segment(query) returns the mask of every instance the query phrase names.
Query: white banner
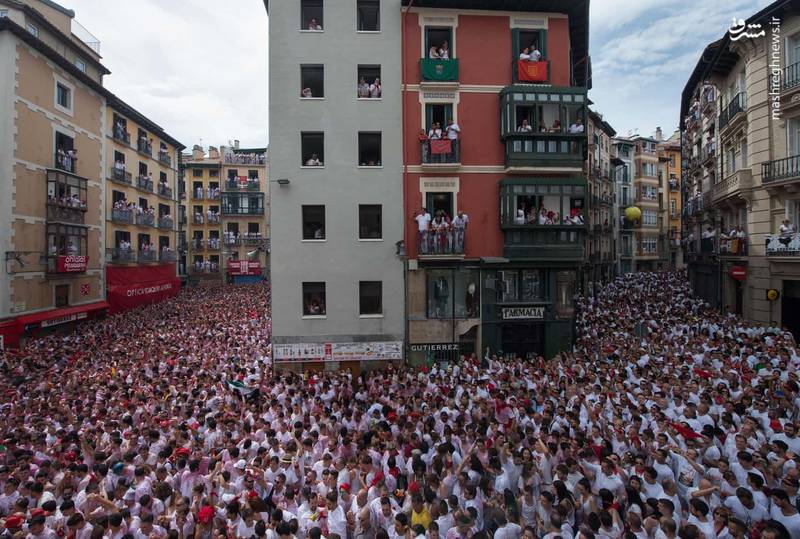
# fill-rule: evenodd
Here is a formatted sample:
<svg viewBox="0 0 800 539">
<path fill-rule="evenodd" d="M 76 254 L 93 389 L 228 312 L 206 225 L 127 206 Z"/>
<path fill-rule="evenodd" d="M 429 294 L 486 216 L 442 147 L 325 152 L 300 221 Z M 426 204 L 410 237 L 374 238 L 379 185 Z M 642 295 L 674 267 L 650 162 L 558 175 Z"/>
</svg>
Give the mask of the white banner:
<svg viewBox="0 0 800 539">
<path fill-rule="evenodd" d="M 348 361 L 397 360 L 403 359 L 403 341 L 385 341 L 383 342 L 318 343 L 273 344 L 273 359 L 275 363 L 320 361 L 333 361 L 337 362 Z"/>
</svg>

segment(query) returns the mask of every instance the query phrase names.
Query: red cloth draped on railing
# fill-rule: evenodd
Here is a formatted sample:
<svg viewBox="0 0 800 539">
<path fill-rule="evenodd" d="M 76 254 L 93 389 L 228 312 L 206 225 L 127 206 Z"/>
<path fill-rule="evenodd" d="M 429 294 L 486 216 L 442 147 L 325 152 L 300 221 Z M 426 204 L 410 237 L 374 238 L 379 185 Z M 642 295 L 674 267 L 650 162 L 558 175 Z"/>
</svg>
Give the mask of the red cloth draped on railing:
<svg viewBox="0 0 800 539">
<path fill-rule="evenodd" d="M 535 62 L 524 60 L 518 60 L 517 64 L 518 72 L 518 78 L 520 81 L 533 82 L 548 82 L 548 65 L 547 61 L 541 61 Z"/>
<path fill-rule="evenodd" d="M 435 139 L 430 141 L 431 154 L 448 154 L 452 152 L 452 147 L 450 139 Z"/>
</svg>

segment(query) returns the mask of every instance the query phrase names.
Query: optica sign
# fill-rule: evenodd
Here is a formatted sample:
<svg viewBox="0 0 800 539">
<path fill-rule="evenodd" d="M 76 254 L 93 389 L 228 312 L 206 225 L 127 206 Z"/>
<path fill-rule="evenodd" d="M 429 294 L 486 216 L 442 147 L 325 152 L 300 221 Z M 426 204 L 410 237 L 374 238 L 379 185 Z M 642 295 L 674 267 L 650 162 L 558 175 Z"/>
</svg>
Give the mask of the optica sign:
<svg viewBox="0 0 800 539">
<path fill-rule="evenodd" d="M 84 255 L 68 255 L 64 256 L 58 256 L 57 265 L 57 271 L 61 273 L 81 273 L 86 271 L 87 269 L 89 257 Z"/>
</svg>

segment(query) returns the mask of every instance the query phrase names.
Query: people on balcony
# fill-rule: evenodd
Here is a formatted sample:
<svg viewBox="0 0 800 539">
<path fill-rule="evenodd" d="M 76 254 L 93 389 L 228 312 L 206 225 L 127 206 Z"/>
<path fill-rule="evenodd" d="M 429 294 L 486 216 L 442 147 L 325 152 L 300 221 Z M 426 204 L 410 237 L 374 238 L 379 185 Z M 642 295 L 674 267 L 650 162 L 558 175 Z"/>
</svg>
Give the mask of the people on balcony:
<svg viewBox="0 0 800 539">
<path fill-rule="evenodd" d="M 721 239 L 728 240 L 742 238 L 746 237 L 745 233 L 740 225 L 736 225 L 726 234 L 721 232 L 720 237 Z"/>
<path fill-rule="evenodd" d="M 124 173 L 125 169 L 125 163 L 121 159 L 117 159 L 114 164 L 114 167 L 116 174 L 120 175 Z"/>
<path fill-rule="evenodd" d="M 72 170 L 74 166 L 74 163 L 77 159 L 77 150 L 73 149 L 66 149 L 60 146 L 57 150 L 57 157 L 58 163 L 60 167 L 66 170 Z"/>
<path fill-rule="evenodd" d="M 532 43 L 530 47 L 529 47 L 531 59 L 531 61 L 536 62 L 540 61 L 542 57 L 542 55 L 536 43 Z"/>
<path fill-rule="evenodd" d="M 521 52 L 519 56 L 519 59 L 525 61 L 531 61 L 532 59 L 530 52 L 531 52 L 529 47 L 524 47 Z"/>
<path fill-rule="evenodd" d="M 316 18 L 312 17 L 309 21 L 308 26 L 308 30 L 313 31 L 322 31 L 323 29 L 322 25 L 318 22 Z"/>
<path fill-rule="evenodd" d="M 582 123 L 582 119 L 579 117 L 577 117 L 574 123 L 570 125 L 568 131 L 572 134 L 579 134 L 584 132 L 584 127 Z"/>
<path fill-rule="evenodd" d="M 517 127 L 517 132 L 520 133 L 532 133 L 533 129 L 531 125 L 529 123 L 527 119 L 523 119 L 521 124 Z"/>
<path fill-rule="evenodd" d="M 438 140 L 442 139 L 443 132 L 438 122 L 433 122 L 431 128 L 428 132 L 428 140 Z"/>
<path fill-rule="evenodd" d="M 115 130 L 115 137 L 119 139 L 124 139 L 125 135 L 125 123 L 121 121 L 123 120 L 118 119 L 116 123 L 114 128 Z"/>
<path fill-rule="evenodd" d="M 312 154 L 312 156 L 305 162 L 305 166 L 322 166 L 322 162 L 319 159 L 317 154 Z"/>
<path fill-rule="evenodd" d="M 380 98 L 382 94 L 382 88 L 380 78 L 376 78 L 373 83 L 369 85 L 369 96 L 367 97 L 374 98 Z"/>
<path fill-rule="evenodd" d="M 121 239 L 118 245 L 118 248 L 120 251 L 127 252 L 131 250 L 131 242 L 125 239 Z"/>
<path fill-rule="evenodd" d="M 358 82 L 357 89 L 357 96 L 360 98 L 370 98 L 370 84 L 366 82 L 365 77 L 360 77 Z"/>
<path fill-rule="evenodd" d="M 451 140 L 451 154 L 456 156 L 457 152 L 457 148 L 460 136 L 461 130 L 459 125 L 452 119 L 449 119 L 445 132 L 446 130 L 447 139 Z"/>
<path fill-rule="evenodd" d="M 432 219 L 426 208 L 422 207 L 420 212 L 415 213 L 414 219 L 417 223 L 420 249 L 420 254 L 425 254 L 428 252 L 427 245 L 427 233 Z"/>
<path fill-rule="evenodd" d="M 214 249 L 219 249 L 220 243 L 219 245 L 220 239 L 221 238 L 214 236 L 213 236 L 208 239 L 208 242 L 209 248 Z"/>
<path fill-rule="evenodd" d="M 562 132 L 561 124 L 559 119 L 555 119 L 557 120 L 554 120 L 552 125 L 548 132 L 553 133 L 558 133 Z"/>
<path fill-rule="evenodd" d="M 469 219 L 468 215 L 459 209 L 456 216 L 452 221 L 452 226 L 454 237 L 454 250 L 458 253 L 464 253 L 464 248 L 465 232 L 469 223 Z"/>
<path fill-rule="evenodd" d="M 712 239 L 716 237 L 717 233 L 716 229 L 715 229 L 710 225 L 708 225 L 705 231 L 702 232 L 701 237 L 703 239 Z"/>
<path fill-rule="evenodd" d="M 788 239 L 791 235 L 796 233 L 797 231 L 796 225 L 792 224 L 789 219 L 784 219 L 779 227 L 779 235 L 781 239 Z"/>
<path fill-rule="evenodd" d="M 439 57 L 442 59 L 449 59 L 450 57 L 450 53 L 447 41 L 443 41 L 441 46 L 439 49 Z"/>
<path fill-rule="evenodd" d="M 309 98 L 313 97 L 313 93 L 310 87 L 306 87 L 301 90 L 301 97 L 305 98 Z"/>
</svg>

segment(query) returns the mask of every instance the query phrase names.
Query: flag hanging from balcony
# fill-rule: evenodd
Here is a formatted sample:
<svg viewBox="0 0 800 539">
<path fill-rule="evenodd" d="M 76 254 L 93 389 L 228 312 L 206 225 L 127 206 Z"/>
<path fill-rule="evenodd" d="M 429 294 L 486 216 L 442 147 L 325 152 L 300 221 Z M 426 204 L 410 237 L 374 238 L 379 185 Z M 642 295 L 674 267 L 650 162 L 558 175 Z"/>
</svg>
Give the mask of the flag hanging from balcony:
<svg viewBox="0 0 800 539">
<path fill-rule="evenodd" d="M 435 139 L 430 141 L 431 153 L 434 154 L 448 154 L 452 152 L 452 145 L 450 139 Z"/>
<path fill-rule="evenodd" d="M 518 60 L 517 64 L 518 70 L 518 78 L 520 81 L 533 82 L 548 82 L 548 62 L 546 61 L 533 62 L 524 60 Z"/>
</svg>

